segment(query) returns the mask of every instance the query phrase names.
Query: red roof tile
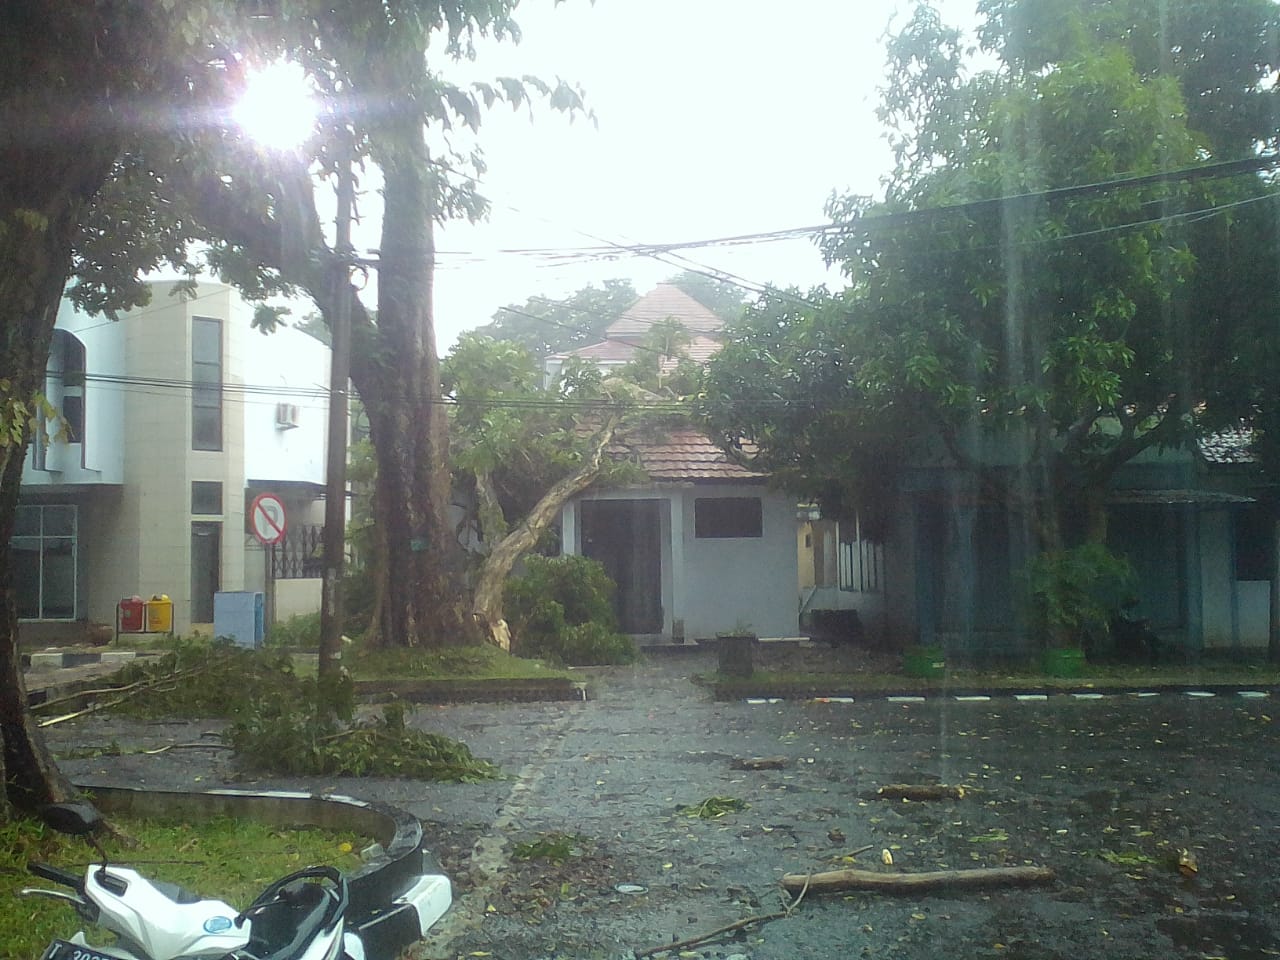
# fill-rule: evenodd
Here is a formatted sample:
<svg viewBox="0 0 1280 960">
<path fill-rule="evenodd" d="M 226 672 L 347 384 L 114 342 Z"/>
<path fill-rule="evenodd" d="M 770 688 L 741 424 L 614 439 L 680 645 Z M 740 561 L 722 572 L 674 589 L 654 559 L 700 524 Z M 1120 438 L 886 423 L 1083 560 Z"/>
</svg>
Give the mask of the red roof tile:
<svg viewBox="0 0 1280 960">
<path fill-rule="evenodd" d="M 627 444 L 629 453 L 638 456 L 640 464 L 652 480 L 741 480 L 762 479 L 765 475 L 747 469 L 733 462 L 704 435 L 693 429 L 678 429 L 663 438 L 654 440 L 632 439 Z"/>
</svg>

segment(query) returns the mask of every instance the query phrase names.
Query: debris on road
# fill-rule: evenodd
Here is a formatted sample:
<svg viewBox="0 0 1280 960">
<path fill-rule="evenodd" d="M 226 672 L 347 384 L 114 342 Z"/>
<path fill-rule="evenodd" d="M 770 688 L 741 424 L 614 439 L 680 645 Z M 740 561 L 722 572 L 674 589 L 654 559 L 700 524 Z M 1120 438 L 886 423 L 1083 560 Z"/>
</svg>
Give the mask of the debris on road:
<svg viewBox="0 0 1280 960">
<path fill-rule="evenodd" d="M 900 873 L 891 874 L 853 868 L 812 874 L 786 874 L 782 879 L 782 886 L 791 893 L 806 888 L 815 892 L 843 890 L 868 890 L 895 893 L 911 893 L 942 888 L 978 888 L 1033 885 L 1054 882 L 1055 874 L 1051 868 L 1032 866 L 1018 866 L 925 872 L 912 874 Z"/>
<path fill-rule="evenodd" d="M 883 799 L 899 799 L 917 801 L 927 801 L 949 799 L 963 799 L 966 792 L 964 787 L 960 785 L 932 784 L 890 784 L 879 787 L 874 796 Z"/>
<path fill-rule="evenodd" d="M 779 770 L 785 768 L 788 762 L 788 758 L 781 756 L 770 756 L 768 757 L 736 758 L 731 762 L 731 769 L 748 771 L 771 770 Z"/>
</svg>

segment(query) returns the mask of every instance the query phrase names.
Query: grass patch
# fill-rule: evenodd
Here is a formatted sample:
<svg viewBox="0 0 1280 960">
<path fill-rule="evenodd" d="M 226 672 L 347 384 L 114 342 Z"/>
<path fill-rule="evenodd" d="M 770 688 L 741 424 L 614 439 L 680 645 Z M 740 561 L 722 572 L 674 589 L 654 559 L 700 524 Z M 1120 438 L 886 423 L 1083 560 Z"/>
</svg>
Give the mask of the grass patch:
<svg viewBox="0 0 1280 960">
<path fill-rule="evenodd" d="M 349 873 L 362 865 L 357 852 L 370 843 L 370 838 L 323 830 L 284 830 L 249 821 L 224 818 L 191 823 L 115 818 L 111 821 L 139 843 L 127 850 L 117 839 L 101 837 L 111 861 L 134 867 L 151 879 L 176 883 L 205 897 L 219 898 L 242 910 L 271 880 L 310 865 L 329 864 Z M 80 874 L 96 854 L 79 838 L 62 836 L 36 820 L 15 819 L 0 826 L 0 957 L 38 957 L 51 937 L 67 938 L 84 925 L 70 905 L 47 899 L 17 898 L 17 891 L 26 885 L 51 889 L 57 887 L 26 872 L 28 860 L 40 860 Z M 111 936 L 96 932 L 89 939 L 105 944 Z"/>
<path fill-rule="evenodd" d="M 564 679 L 573 677 L 571 671 L 550 667 L 540 660 L 516 657 L 494 646 L 486 644 L 434 650 L 407 648 L 359 651 L 344 657 L 344 664 L 356 680 L 425 679 L 438 681 L 459 680 L 494 680 Z"/>
</svg>

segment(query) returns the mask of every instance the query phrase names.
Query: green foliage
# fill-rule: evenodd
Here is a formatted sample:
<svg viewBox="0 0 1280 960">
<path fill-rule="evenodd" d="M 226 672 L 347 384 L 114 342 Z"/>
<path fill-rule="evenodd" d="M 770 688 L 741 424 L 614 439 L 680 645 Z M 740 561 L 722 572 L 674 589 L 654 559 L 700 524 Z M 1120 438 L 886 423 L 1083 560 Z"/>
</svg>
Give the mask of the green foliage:
<svg viewBox="0 0 1280 960">
<path fill-rule="evenodd" d="M 524 574 L 508 579 L 505 593 L 505 607 L 512 630 L 514 650 L 522 655 L 547 657 L 568 664 L 628 663 L 635 660 L 637 653 L 631 639 L 618 633 L 611 600 L 615 587 L 600 563 L 580 556 L 546 557 L 530 556 Z"/>
<path fill-rule="evenodd" d="M 722 446 L 817 500 L 833 515 L 890 513 L 904 464 L 959 467 L 992 493 L 1013 482 L 1035 499 L 1037 531 L 1054 546 L 1053 528 L 1143 450 L 1189 445 L 1195 435 L 1273 406 L 1276 361 L 1269 324 L 1280 286 L 1276 261 L 1274 205 L 1251 202 L 1277 193 L 1274 178 L 1158 179 L 1116 187 L 1111 183 L 1253 154 L 1253 144 L 1274 144 L 1274 40 L 1280 7 L 1253 1 L 1231 10 L 1200 0 L 985 0 L 979 34 L 992 66 L 971 71 L 964 39 L 925 4 L 889 44 L 889 77 L 881 112 L 898 160 L 881 199 L 835 195 L 828 211 L 840 226 L 821 240 L 827 261 L 841 266 L 850 284 L 843 293 L 775 291 L 753 307 L 712 365 L 701 409 Z M 1049 192 L 1074 185 L 1102 185 L 1065 196 Z"/>
<path fill-rule="evenodd" d="M 535 840 L 518 842 L 512 847 L 512 854 L 515 859 L 524 861 L 543 860 L 558 864 L 580 855 L 585 841 L 580 836 L 558 833 L 550 833 L 539 837 Z"/>
<path fill-rule="evenodd" d="M 1033 626 L 1051 646 L 1082 644 L 1087 636 L 1103 637 L 1108 634 L 1110 620 L 1132 596 L 1135 584 L 1133 571 L 1127 559 L 1114 554 L 1101 544 L 1089 543 L 1070 549 L 1040 554 L 1028 564 L 1024 586 L 1024 593 Z"/>
<path fill-rule="evenodd" d="M 146 691 L 114 708 L 144 717 L 216 717 L 231 720 L 223 740 L 236 751 L 238 761 L 251 770 L 285 775 L 384 776 L 457 781 L 489 778 L 498 774 L 490 763 L 474 758 L 466 746 L 442 736 L 409 728 L 403 704 L 389 704 L 379 719 L 356 722 L 353 680 L 344 672 L 324 679 L 297 676 L 289 655 L 183 640 L 171 652 L 150 663 L 131 665 L 111 677 L 116 683 L 149 683 Z"/>
<path fill-rule="evenodd" d="M 310 683 L 301 684 L 302 700 L 290 702 L 282 698 L 255 702 L 227 734 L 228 743 L 236 750 L 238 759 L 249 769 L 276 774 L 315 776 L 382 776 L 441 781 L 474 782 L 499 776 L 496 766 L 474 757 L 465 745 L 438 734 L 411 729 L 406 722 L 406 706 L 398 701 L 384 706 L 381 717 L 339 727 L 330 711 L 312 709 Z"/>
<path fill-rule="evenodd" d="M 272 625 L 267 631 L 265 642 L 268 647 L 295 650 L 314 650 L 318 648 L 320 633 L 320 613 L 295 614 Z"/>
<path fill-rule="evenodd" d="M 303 866 L 328 863 L 350 874 L 362 865 L 356 853 L 374 839 L 319 829 L 282 829 L 251 821 L 220 817 L 212 820 L 181 822 L 111 816 L 111 820 L 130 841 L 109 835 L 101 838 L 111 861 L 127 865 L 136 864 L 149 877 L 223 900 L 239 908 L 247 906 L 268 883 Z M 36 819 L 16 818 L 0 823 L 0 929 L 0 957 L 36 958 L 55 935 L 65 939 L 83 924 L 68 904 L 42 898 L 17 899 L 18 890 L 26 886 L 48 887 L 47 882 L 34 880 L 25 868 L 31 859 L 74 870 L 93 855 L 82 839 L 58 834 Z"/>
</svg>

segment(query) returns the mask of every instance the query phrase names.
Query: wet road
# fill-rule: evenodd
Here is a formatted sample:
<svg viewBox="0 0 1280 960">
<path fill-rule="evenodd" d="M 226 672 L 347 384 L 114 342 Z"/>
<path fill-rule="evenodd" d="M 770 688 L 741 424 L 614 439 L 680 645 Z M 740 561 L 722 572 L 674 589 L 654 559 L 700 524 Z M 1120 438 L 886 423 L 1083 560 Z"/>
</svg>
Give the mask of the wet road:
<svg viewBox="0 0 1280 960">
<path fill-rule="evenodd" d="M 510 774 L 505 780 L 476 784 L 430 784 L 381 780 L 253 781 L 257 786 L 324 789 L 391 802 L 417 815 L 456 886 L 456 907 L 418 952 L 421 957 L 621 957 L 782 908 L 779 876 L 849 866 L 909 871 L 1035 863 L 1055 869 L 1059 879 L 1047 888 L 894 897 L 861 893 L 810 895 L 792 915 L 691 950 L 692 956 L 769 958 L 932 957 L 1052 958 L 1219 957 L 1248 960 L 1280 957 L 1280 726 L 1276 698 L 1158 696 L 975 702 L 715 703 L 688 677 L 715 667 L 704 654 L 591 671 L 594 699 L 586 703 L 484 704 L 421 708 L 412 722 L 459 738 Z M 202 789 L 235 776 L 224 753 L 184 750 L 64 761 L 64 769 L 81 780 Z M 53 733 L 56 749 L 117 743 L 123 748 L 193 741 L 214 724 L 148 724 L 87 718 Z M 878 785 L 933 781 L 966 786 L 961 800 L 907 803 L 874 799 Z M 747 807 L 714 820 L 691 819 L 679 810 L 711 797 L 741 799 Z M 785 769 L 753 772 L 731 769 L 734 757 L 785 756 Z M 1195 855 L 1199 873 L 1188 879 L 1175 866 L 1181 850 Z M 559 851 L 563 862 L 516 855 Z M 895 863 L 879 866 L 885 848 Z"/>
</svg>

